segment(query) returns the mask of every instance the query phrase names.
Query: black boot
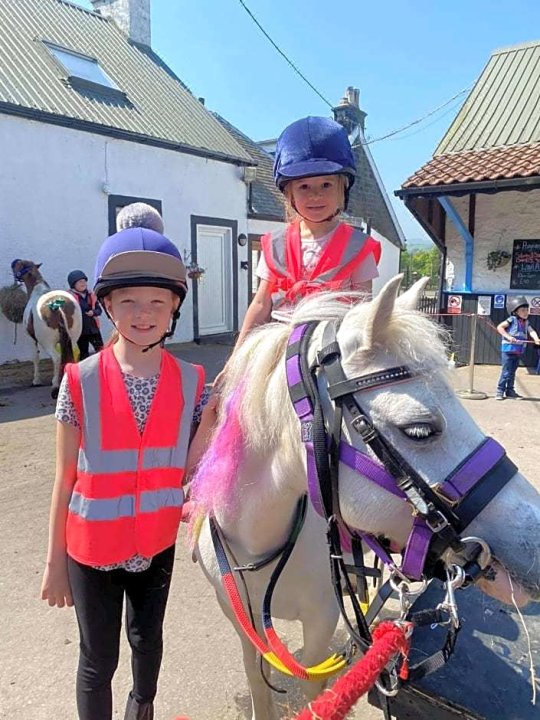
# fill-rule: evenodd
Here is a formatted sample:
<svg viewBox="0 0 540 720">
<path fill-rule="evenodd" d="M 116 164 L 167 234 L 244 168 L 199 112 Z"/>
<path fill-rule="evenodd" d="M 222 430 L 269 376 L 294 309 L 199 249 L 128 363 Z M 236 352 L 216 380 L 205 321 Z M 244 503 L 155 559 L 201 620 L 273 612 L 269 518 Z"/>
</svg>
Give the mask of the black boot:
<svg viewBox="0 0 540 720">
<path fill-rule="evenodd" d="M 154 720 L 154 711 L 153 702 L 140 703 L 130 694 L 128 697 L 124 719 L 125 720 Z"/>
</svg>

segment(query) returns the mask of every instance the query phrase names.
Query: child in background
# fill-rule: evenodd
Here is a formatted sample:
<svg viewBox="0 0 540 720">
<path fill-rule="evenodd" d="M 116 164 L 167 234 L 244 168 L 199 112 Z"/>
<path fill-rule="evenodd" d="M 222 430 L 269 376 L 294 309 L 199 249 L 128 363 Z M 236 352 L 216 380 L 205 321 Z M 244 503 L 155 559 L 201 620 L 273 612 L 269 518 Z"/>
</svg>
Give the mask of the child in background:
<svg viewBox="0 0 540 720">
<path fill-rule="evenodd" d="M 320 117 L 307 117 L 293 123 L 284 130 L 277 142 L 274 169 L 275 183 L 285 196 L 290 223 L 285 230 L 262 236 L 262 255 L 257 269 L 260 285 L 247 311 L 238 339 L 239 344 L 253 327 L 268 322 L 275 310 L 287 312 L 303 297 L 313 292 L 328 290 L 357 290 L 371 293 L 371 281 L 378 276 L 377 266 L 382 251 L 378 241 L 341 221 L 340 214 L 347 206 L 350 191 L 355 181 L 356 171 L 354 155 L 345 129 L 335 121 Z"/>
<path fill-rule="evenodd" d="M 128 720 L 151 720 L 163 650 L 162 629 L 174 561 L 175 541 L 182 512 L 188 448 L 193 426 L 201 412 L 204 369 L 176 359 L 163 348 L 164 339 L 172 335 L 187 290 L 186 271 L 178 249 L 166 237 L 152 230 L 138 227 L 120 231 L 106 240 L 97 256 L 95 292 L 117 330 L 117 338 L 100 353 L 66 369 L 57 404 L 57 462 L 50 517 L 48 558 L 42 585 L 42 597 L 52 606 L 75 605 L 80 635 L 80 650 L 76 689 L 79 720 L 112 720 L 111 682 L 118 663 L 124 596 L 126 603 L 126 629 L 132 655 L 133 684 L 123 719 Z"/>
<path fill-rule="evenodd" d="M 523 398 L 515 391 L 515 378 L 520 359 L 525 353 L 528 335 L 532 338 L 536 345 L 540 345 L 540 339 L 538 335 L 528 322 L 529 310 L 529 304 L 526 298 L 522 297 L 510 297 L 507 301 L 507 310 L 511 315 L 497 326 L 498 333 L 502 336 L 501 355 L 502 369 L 497 388 L 495 399 L 500 400 L 507 398 L 519 400 Z"/>
<path fill-rule="evenodd" d="M 92 345 L 95 352 L 99 352 L 103 346 L 103 342 L 100 330 L 98 317 L 101 315 L 102 310 L 94 293 L 88 290 L 87 284 L 88 279 L 85 273 L 80 270 L 74 270 L 69 273 L 67 279 L 71 294 L 77 299 L 80 305 L 82 314 L 82 331 L 78 341 L 78 345 L 80 353 L 80 360 L 83 360 L 89 356 L 89 345 Z"/>
</svg>

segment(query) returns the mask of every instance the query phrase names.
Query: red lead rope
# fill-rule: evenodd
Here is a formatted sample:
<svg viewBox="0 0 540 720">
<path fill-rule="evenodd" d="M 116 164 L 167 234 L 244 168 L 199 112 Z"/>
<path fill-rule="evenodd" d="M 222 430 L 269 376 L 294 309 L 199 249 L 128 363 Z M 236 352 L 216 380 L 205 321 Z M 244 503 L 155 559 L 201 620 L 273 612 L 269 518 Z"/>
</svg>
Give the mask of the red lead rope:
<svg viewBox="0 0 540 720">
<path fill-rule="evenodd" d="M 402 653 L 404 660 L 400 674 L 401 679 L 406 679 L 409 644 L 407 629 L 390 621 L 384 621 L 372 632 L 373 644 L 362 658 L 357 662 L 329 688 L 323 691 L 316 700 L 294 717 L 294 720 L 343 720 L 354 705 L 375 683 L 380 674 L 395 653 Z"/>
<path fill-rule="evenodd" d="M 408 628 L 390 621 L 385 621 L 378 625 L 372 632 L 373 644 L 362 658 L 355 663 L 347 672 L 336 681 L 332 687 L 323 691 L 316 700 L 294 717 L 293 720 L 343 720 L 354 705 L 375 683 L 382 671 L 394 655 L 400 653 L 404 658 L 400 674 L 401 679 L 406 680 L 408 668 L 408 655 L 410 644 Z M 190 720 L 185 716 L 177 716 L 174 720 Z"/>
</svg>

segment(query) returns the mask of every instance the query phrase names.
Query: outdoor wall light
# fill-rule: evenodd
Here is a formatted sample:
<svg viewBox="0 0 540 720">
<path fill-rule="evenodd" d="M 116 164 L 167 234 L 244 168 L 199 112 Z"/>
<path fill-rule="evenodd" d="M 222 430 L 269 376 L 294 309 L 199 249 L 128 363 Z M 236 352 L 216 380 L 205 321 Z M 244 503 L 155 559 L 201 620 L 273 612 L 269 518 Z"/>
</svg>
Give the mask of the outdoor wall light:
<svg viewBox="0 0 540 720">
<path fill-rule="evenodd" d="M 239 234 L 237 239 L 238 245 L 242 247 L 246 246 L 248 239 L 246 235 L 242 233 L 240 234 Z"/>
<path fill-rule="evenodd" d="M 257 176 L 257 166 L 245 166 L 243 169 L 243 180 L 246 185 L 248 185 L 255 181 Z"/>
</svg>

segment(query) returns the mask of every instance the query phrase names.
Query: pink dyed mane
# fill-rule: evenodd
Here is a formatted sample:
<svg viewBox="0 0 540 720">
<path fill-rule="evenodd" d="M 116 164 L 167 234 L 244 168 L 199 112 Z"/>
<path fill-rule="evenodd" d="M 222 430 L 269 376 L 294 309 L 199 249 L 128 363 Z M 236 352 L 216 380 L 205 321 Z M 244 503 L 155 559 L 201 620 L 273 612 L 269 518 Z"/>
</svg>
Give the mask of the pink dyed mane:
<svg viewBox="0 0 540 720">
<path fill-rule="evenodd" d="M 233 392 L 226 401 L 224 419 L 202 459 L 192 481 L 192 498 L 199 511 L 205 513 L 213 512 L 214 507 L 232 506 L 236 478 L 240 464 L 244 456 L 244 435 L 239 419 L 239 407 L 242 401 L 243 385 L 239 385 Z"/>
</svg>

